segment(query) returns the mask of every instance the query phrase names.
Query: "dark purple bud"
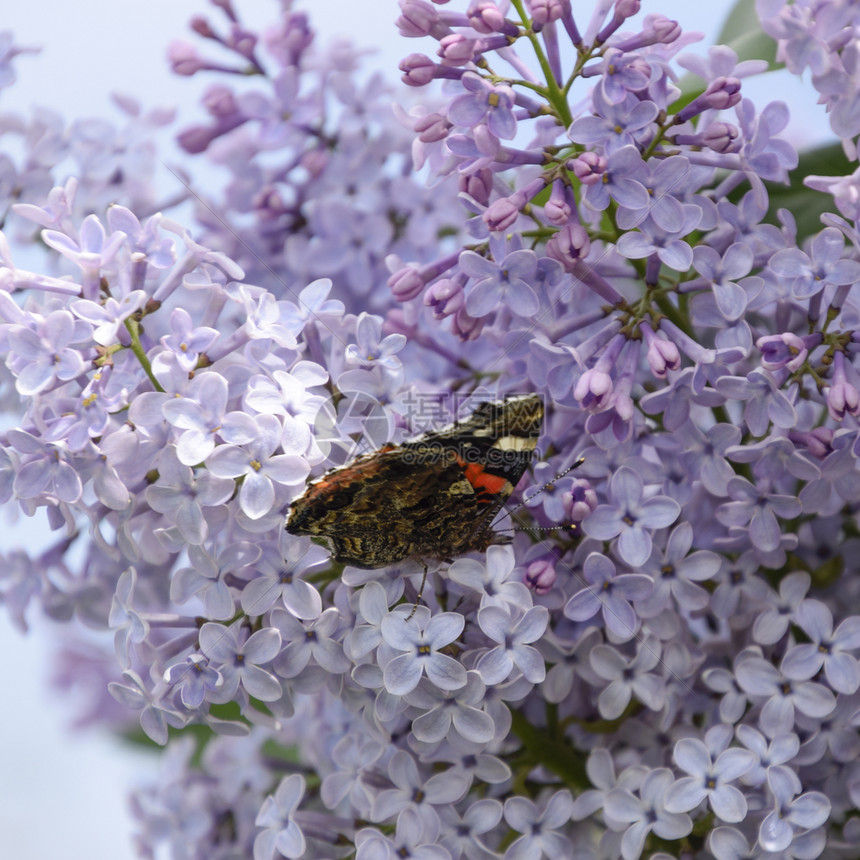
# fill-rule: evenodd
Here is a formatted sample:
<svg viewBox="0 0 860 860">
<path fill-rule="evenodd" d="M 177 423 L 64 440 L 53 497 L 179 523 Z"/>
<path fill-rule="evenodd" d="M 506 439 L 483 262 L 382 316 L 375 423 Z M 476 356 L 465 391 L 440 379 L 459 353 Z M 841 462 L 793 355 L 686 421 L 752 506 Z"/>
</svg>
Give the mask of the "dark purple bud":
<svg viewBox="0 0 860 860">
<path fill-rule="evenodd" d="M 479 319 L 471 317 L 465 310 L 465 308 L 462 308 L 452 316 L 452 333 L 464 341 L 475 340 L 479 337 L 481 333 L 487 318 L 483 317 Z"/>
<path fill-rule="evenodd" d="M 215 32 L 211 27 L 207 19 L 201 15 L 194 15 L 189 23 L 190 29 L 199 35 L 205 38 L 216 39 L 218 38 Z"/>
<path fill-rule="evenodd" d="M 435 319 L 442 319 L 458 312 L 463 306 L 465 300 L 462 281 L 455 278 L 443 278 L 430 285 L 426 292 L 423 300 L 425 305 L 432 308 Z"/>
<path fill-rule="evenodd" d="M 559 226 L 565 225 L 570 221 L 572 213 L 572 207 L 566 193 L 567 189 L 563 182 L 556 180 L 553 184 L 552 193 L 544 208 L 544 213 L 548 221 L 554 225 Z"/>
<path fill-rule="evenodd" d="M 809 348 L 814 348 L 821 340 L 821 333 L 802 338 L 790 332 L 780 334 L 764 336 L 756 340 L 756 346 L 762 351 L 762 366 L 769 370 L 777 370 L 783 367 L 793 372 L 800 368 L 807 358 Z"/>
<path fill-rule="evenodd" d="M 590 249 L 590 240 L 586 231 L 579 223 L 573 223 L 562 227 L 548 242 L 546 248 L 546 255 L 560 262 L 568 272 L 573 272 L 576 262 L 587 255 Z"/>
<path fill-rule="evenodd" d="M 724 110 L 737 104 L 741 98 L 740 90 L 742 85 L 737 78 L 731 77 L 726 78 L 721 76 L 713 81 L 704 92 L 675 115 L 674 122 L 680 124 L 707 110 Z"/>
<path fill-rule="evenodd" d="M 257 42 L 257 38 L 256 34 L 243 28 L 238 25 L 233 25 L 231 32 L 226 44 L 248 60 L 255 61 L 254 52 Z"/>
<path fill-rule="evenodd" d="M 549 592 L 553 587 L 556 581 L 557 576 L 554 563 L 550 560 L 536 560 L 529 565 L 524 576 L 524 584 L 538 595 L 543 595 Z"/>
<path fill-rule="evenodd" d="M 676 370 L 680 368 L 680 353 L 677 346 L 671 340 L 659 338 L 648 323 L 642 322 L 640 326 L 647 348 L 646 359 L 652 372 L 657 378 L 665 379 L 669 370 Z"/>
<path fill-rule="evenodd" d="M 488 168 L 483 168 L 470 175 L 460 175 L 459 180 L 459 190 L 466 193 L 479 203 L 483 205 L 487 205 L 493 189 L 493 172 Z"/>
<path fill-rule="evenodd" d="M 236 21 L 237 17 L 233 8 L 231 0 L 210 0 L 213 6 L 220 8 L 231 21 Z"/>
<path fill-rule="evenodd" d="M 571 523 L 580 523 L 595 510 L 598 504 L 598 499 L 596 493 L 587 479 L 575 479 L 571 488 L 570 492 L 565 492 L 562 497 L 566 519 Z"/>
<path fill-rule="evenodd" d="M 606 157 L 595 152 L 588 151 L 581 154 L 567 163 L 568 167 L 581 182 L 586 185 L 592 185 L 600 182 L 607 167 L 607 161 Z"/>
</svg>

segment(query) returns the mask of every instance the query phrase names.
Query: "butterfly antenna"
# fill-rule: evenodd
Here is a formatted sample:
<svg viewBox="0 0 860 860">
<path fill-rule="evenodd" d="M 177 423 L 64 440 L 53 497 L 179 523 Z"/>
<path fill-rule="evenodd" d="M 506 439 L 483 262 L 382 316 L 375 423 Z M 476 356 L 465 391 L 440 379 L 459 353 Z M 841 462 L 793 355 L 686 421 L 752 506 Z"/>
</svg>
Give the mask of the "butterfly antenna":
<svg viewBox="0 0 860 860">
<path fill-rule="evenodd" d="M 549 489 L 557 481 L 575 469 L 582 465 L 585 461 L 585 457 L 580 457 L 564 470 L 556 475 L 553 479 L 542 486 L 529 495 L 525 497 L 514 507 L 501 512 L 503 516 L 510 516 L 527 504 L 527 502 Z M 519 529 L 500 529 L 499 531 L 515 531 Z M 525 528 L 521 530 L 529 530 L 531 529 Z"/>
</svg>

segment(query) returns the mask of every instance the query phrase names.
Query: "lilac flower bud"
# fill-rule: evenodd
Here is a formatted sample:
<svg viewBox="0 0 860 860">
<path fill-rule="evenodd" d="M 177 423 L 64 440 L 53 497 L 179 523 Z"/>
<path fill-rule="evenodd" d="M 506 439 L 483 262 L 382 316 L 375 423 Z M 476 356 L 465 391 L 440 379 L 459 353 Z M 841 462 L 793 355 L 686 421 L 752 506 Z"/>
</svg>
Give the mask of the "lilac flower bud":
<svg viewBox="0 0 860 860">
<path fill-rule="evenodd" d="M 569 12 L 570 6 L 569 0 L 527 0 L 527 6 L 536 30 L 543 28 L 546 24 L 552 21 L 558 20 L 563 17 L 566 11 Z"/>
<path fill-rule="evenodd" d="M 589 480 L 578 478 L 573 481 L 570 491 L 563 493 L 562 498 L 566 520 L 572 524 L 580 523 L 595 510 L 598 505 L 598 497 Z"/>
<path fill-rule="evenodd" d="M 568 162 L 567 166 L 584 185 L 592 185 L 601 181 L 607 167 L 607 159 L 605 156 L 592 151 L 587 151 Z"/>
<path fill-rule="evenodd" d="M 679 38 L 682 33 L 682 29 L 678 23 L 659 13 L 646 15 L 643 29 L 640 34 L 620 42 L 614 46 L 623 51 L 637 50 L 642 47 L 657 44 L 670 44 Z"/>
<path fill-rule="evenodd" d="M 205 38 L 213 39 L 218 37 L 205 17 L 199 14 L 197 15 L 193 15 L 189 22 L 189 26 L 192 31 Z"/>
<path fill-rule="evenodd" d="M 680 124 L 707 110 L 724 110 L 734 106 L 741 100 L 741 84 L 738 78 L 721 76 L 713 81 L 702 94 L 692 101 L 675 115 L 674 122 Z"/>
<path fill-rule="evenodd" d="M 811 341 L 808 346 L 806 340 L 792 333 L 788 332 L 783 334 L 763 336 L 756 341 L 756 346 L 762 351 L 762 366 L 769 370 L 777 370 L 784 367 L 793 373 L 806 361 L 809 346 L 815 347 L 821 340 L 820 334 L 811 336 Z"/>
<path fill-rule="evenodd" d="M 415 38 L 429 36 L 439 39 L 450 32 L 450 28 L 441 22 L 437 10 L 429 3 L 424 0 L 400 0 L 401 14 L 397 19 L 395 23 L 401 35 L 408 38 Z"/>
<path fill-rule="evenodd" d="M 844 353 L 838 350 L 834 356 L 831 386 L 827 389 L 826 398 L 827 407 L 832 419 L 842 421 L 847 413 L 855 416 L 860 415 L 860 393 L 855 385 L 848 381 L 845 370 Z"/>
<path fill-rule="evenodd" d="M 498 199 L 492 203 L 482 217 L 491 231 L 496 232 L 505 230 L 514 224 L 521 210 L 533 197 L 544 189 L 546 184 L 544 178 L 537 178 L 518 191 L 505 198 Z"/>
<path fill-rule="evenodd" d="M 615 14 L 628 18 L 632 17 L 640 12 L 641 4 L 640 0 L 616 0 L 615 9 Z"/>
<path fill-rule="evenodd" d="M 646 358 L 652 373 L 658 378 L 665 380 L 668 370 L 678 370 L 680 366 L 680 353 L 677 346 L 670 340 L 661 338 L 656 334 L 648 323 L 644 321 L 639 325 L 647 346 Z"/>
<path fill-rule="evenodd" d="M 483 34 L 500 33 L 509 36 L 516 36 L 518 31 L 514 24 L 507 21 L 501 11 L 493 0 L 478 0 L 480 1 L 471 5 L 467 13 L 470 25 L 475 31 Z"/>
<path fill-rule="evenodd" d="M 593 412 L 600 412 L 610 399 L 613 385 L 611 375 L 605 370 L 596 368 L 584 371 L 574 387 L 574 398 L 579 401 L 583 408 Z"/>
<path fill-rule="evenodd" d="M 425 283 L 418 269 L 414 266 L 409 265 L 393 273 L 388 280 L 388 284 L 397 300 L 403 302 L 410 301 L 423 291 Z"/>
<path fill-rule="evenodd" d="M 509 197 L 502 198 L 493 202 L 484 213 L 482 217 L 492 232 L 497 232 L 506 230 L 514 224 L 519 214 L 520 208 L 514 194 Z"/>
<path fill-rule="evenodd" d="M 418 87 L 426 85 L 436 78 L 449 78 L 456 79 L 462 76 L 461 71 L 436 64 L 431 58 L 419 53 L 414 53 L 401 60 L 399 68 L 404 74 L 400 77 L 404 83 L 410 86 Z"/>
<path fill-rule="evenodd" d="M 832 452 L 832 445 L 835 431 L 831 428 L 817 427 L 811 431 L 805 432 L 795 430 L 789 431 L 788 437 L 794 444 L 805 447 L 808 452 L 817 459 L 822 460 Z"/>
<path fill-rule="evenodd" d="M 549 559 L 535 560 L 528 566 L 523 580 L 527 587 L 538 595 L 543 595 L 549 592 L 553 587 L 556 581 L 557 576 L 554 563 Z"/>
<path fill-rule="evenodd" d="M 194 45 L 180 40 L 172 40 L 168 48 L 168 58 L 173 72 L 182 76 L 191 76 L 201 70 L 209 67 L 208 63 L 200 58 Z"/>
<path fill-rule="evenodd" d="M 623 25 L 626 19 L 638 13 L 640 5 L 639 0 L 618 0 L 615 5 L 612 19 L 606 25 L 597 35 L 596 40 L 598 44 L 604 43 L 607 39 Z M 618 46 L 623 50 L 627 50 L 626 44 L 622 43 Z"/>
<path fill-rule="evenodd" d="M 565 184 L 559 180 L 554 181 L 551 195 L 544 208 L 544 213 L 548 221 L 557 226 L 562 226 L 567 224 L 571 220 L 572 208 L 571 204 L 567 197 Z"/>
<path fill-rule="evenodd" d="M 568 272 L 572 272 L 577 262 L 588 254 L 590 247 L 590 240 L 586 231 L 579 223 L 563 226 L 548 242 L 546 246 L 546 252 L 547 256 L 560 262 Z"/>
<path fill-rule="evenodd" d="M 470 39 L 459 33 L 451 33 L 441 39 L 437 53 L 444 65 L 449 66 L 463 66 L 473 62 L 481 54 L 484 49 L 482 41 L 477 39 Z"/>
<path fill-rule="evenodd" d="M 721 154 L 735 152 L 742 146 L 739 140 L 739 131 L 736 126 L 720 121 L 712 122 L 705 130 L 695 134 L 683 133 L 676 134 L 672 139 L 678 145 L 705 147 Z"/>
<path fill-rule="evenodd" d="M 454 278 L 443 278 L 430 285 L 424 297 L 424 305 L 433 308 L 434 318 L 442 319 L 459 311 L 465 303 L 464 288 L 467 277 L 463 275 L 459 275 Z"/>
<path fill-rule="evenodd" d="M 486 318 L 473 318 L 466 312 L 465 308 L 461 308 L 452 318 L 452 332 L 463 341 L 475 340 L 479 337 L 484 326 Z"/>
<path fill-rule="evenodd" d="M 414 131 L 418 134 L 419 140 L 425 143 L 435 142 L 446 138 L 450 129 L 453 127 L 446 117 L 438 113 L 429 113 L 415 121 L 414 126 Z"/>
<path fill-rule="evenodd" d="M 488 168 L 484 167 L 475 172 L 465 175 L 461 174 L 459 178 L 459 190 L 467 194 L 480 204 L 487 205 L 493 189 L 493 172 Z"/>
</svg>

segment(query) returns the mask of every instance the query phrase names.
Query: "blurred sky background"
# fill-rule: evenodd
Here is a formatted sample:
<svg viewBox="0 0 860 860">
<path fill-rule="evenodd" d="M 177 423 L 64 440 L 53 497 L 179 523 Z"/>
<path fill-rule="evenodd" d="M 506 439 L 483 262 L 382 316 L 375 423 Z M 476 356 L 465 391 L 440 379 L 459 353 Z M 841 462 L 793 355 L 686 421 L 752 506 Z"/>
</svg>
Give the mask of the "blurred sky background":
<svg viewBox="0 0 860 860">
<path fill-rule="evenodd" d="M 127 810 L 127 790 L 154 775 L 157 758 L 92 731 L 71 732 L 69 726 L 78 712 L 73 701 L 50 690 L 54 635 L 62 633 L 31 612 L 31 632 L 26 638 L 13 629 L 0 605 L 0 648 L 5 655 L 2 672 L 4 701 L 0 715 L 0 857 L 24 860 L 129 860 L 135 856 L 130 837 L 133 825 Z M 133 95 L 149 106 L 178 104 L 181 118 L 198 117 L 197 99 L 211 77 L 180 78 L 170 74 L 164 52 L 173 37 L 196 42 L 204 54 L 208 48 L 187 31 L 191 14 L 206 13 L 221 30 L 220 14 L 203 0 L 150 0 L 146 3 L 88 0 L 59 4 L 54 0 L 30 0 L 22 3 L 6 3 L 0 21 L 0 29 L 13 31 L 19 46 L 42 46 L 41 54 L 16 58 L 17 83 L 0 94 L 0 112 L 25 112 L 37 106 L 49 107 L 69 119 L 94 116 L 119 119 L 108 97 L 112 91 Z M 294 7 L 308 12 L 324 43 L 333 37 L 349 38 L 362 47 L 376 50 L 367 62 L 396 82 L 398 60 L 410 52 L 429 50 L 399 37 L 393 25 L 398 9 L 395 0 L 298 0 Z M 777 97 L 790 103 L 793 115 L 791 136 L 797 146 L 829 139 L 827 120 L 812 91 L 787 76 L 769 77 L 743 89 L 761 105 Z M 712 43 L 733 3 L 723 0 L 697 4 L 688 0 L 642 0 L 643 12 L 660 12 L 679 21 L 684 29 L 705 32 L 706 40 L 687 49 L 702 52 Z M 0 548 L 40 546 L 47 532 L 44 523 L 20 518 L 13 523 L 0 513 Z M 270 21 L 281 5 L 274 0 L 234 0 L 241 18 L 250 25 Z M 589 0 L 577 0 L 576 8 L 591 9 Z M 459 0 L 451 8 L 466 8 Z"/>
</svg>

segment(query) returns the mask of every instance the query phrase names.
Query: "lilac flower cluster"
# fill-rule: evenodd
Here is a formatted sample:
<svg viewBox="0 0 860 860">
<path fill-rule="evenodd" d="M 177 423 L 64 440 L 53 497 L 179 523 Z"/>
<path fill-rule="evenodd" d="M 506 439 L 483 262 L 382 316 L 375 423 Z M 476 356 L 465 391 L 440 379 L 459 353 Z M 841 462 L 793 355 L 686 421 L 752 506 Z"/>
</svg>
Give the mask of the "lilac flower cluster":
<svg viewBox="0 0 860 860">
<path fill-rule="evenodd" d="M 227 169 L 228 184 L 198 209 L 200 236 L 136 199 L 130 174 L 114 175 L 117 204 L 84 216 L 75 192 L 93 195 L 95 170 L 13 207 L 15 217 L 35 223 L 54 260 L 49 274 L 18 267 L 15 241 L 0 242 L 0 351 L 12 428 L 0 433 L 0 501 L 47 513 L 55 543 L 0 559 L 0 599 L 19 628 L 34 610 L 114 635 L 110 659 L 77 646 L 71 624 L 65 671 L 93 683 L 93 720 L 166 744 L 160 780 L 134 797 L 141 856 L 292 858 L 487 858 L 855 857 L 860 849 L 860 662 L 860 569 L 856 568 L 860 394 L 858 369 L 860 246 L 855 178 L 809 182 L 831 191 L 838 209 L 813 236 L 800 235 L 790 211 L 771 212 L 770 189 L 797 166 L 782 102 L 758 108 L 742 96 L 742 79 L 768 67 L 720 45 L 703 57 L 688 52 L 697 37 L 656 12 L 639 19 L 639 0 L 598 1 L 590 14 L 563 0 L 473 0 L 467 5 L 401 0 L 400 34 L 436 45 L 401 62 L 404 82 L 416 89 L 442 78 L 448 99 L 398 113 L 414 141 L 382 113 L 385 87 L 357 76 L 357 53 L 345 48 L 318 56 L 306 17 L 290 8 L 263 36 L 246 29 L 229 0 L 217 0 L 226 28 L 197 17 L 192 28 L 232 59 L 209 60 L 185 43 L 171 51 L 177 74 L 251 75 L 264 90 L 216 87 L 205 96 L 212 120 L 179 135 L 188 154 Z M 420 562 L 372 571 L 334 565 L 326 549 L 284 531 L 284 510 L 314 474 L 457 413 L 457 403 L 517 392 L 538 392 L 546 404 L 543 455 L 522 493 L 533 528 L 481 554 L 438 565 L 419 601 Z M 851 76 L 857 44 L 850 2 L 759 4 L 787 59 L 815 57 L 815 74 Z M 846 118 L 854 104 L 833 85 L 831 108 Z M 403 171 L 409 147 L 429 187 Z M 802 36 L 798 15 L 810 14 L 821 24 Z M 48 178 L 65 152 L 42 160 Z M 849 152 L 855 128 L 839 127 Z"/>
</svg>

